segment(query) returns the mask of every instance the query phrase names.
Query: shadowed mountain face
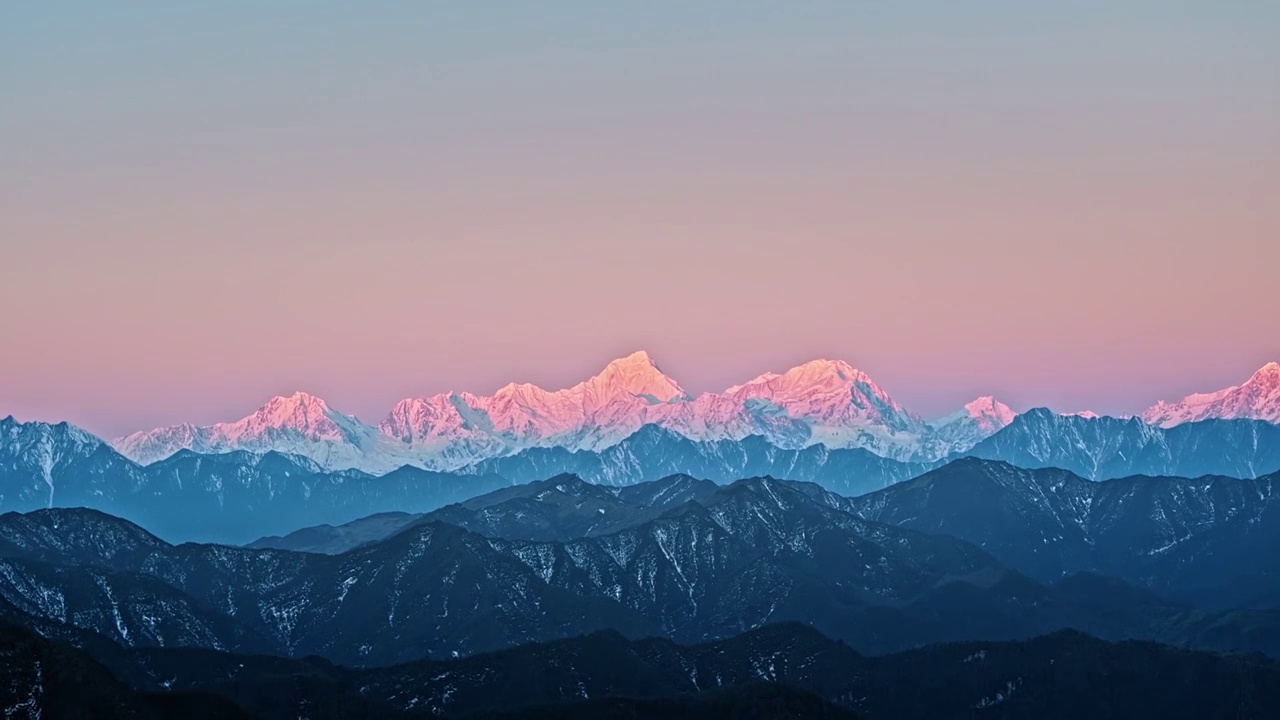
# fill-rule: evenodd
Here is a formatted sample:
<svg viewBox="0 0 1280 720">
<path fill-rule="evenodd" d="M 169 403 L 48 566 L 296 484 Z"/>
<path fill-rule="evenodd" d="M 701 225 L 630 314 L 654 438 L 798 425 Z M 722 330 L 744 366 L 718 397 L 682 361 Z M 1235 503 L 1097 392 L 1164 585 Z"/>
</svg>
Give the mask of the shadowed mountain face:
<svg viewBox="0 0 1280 720">
<path fill-rule="evenodd" d="M 614 445 L 597 451 L 572 451 L 562 448 L 531 448 L 509 456 L 483 461 L 463 470 L 499 475 L 519 484 L 567 473 L 576 475 L 592 483 L 606 485 L 628 485 L 683 474 L 724 483 L 746 477 L 768 476 L 819 483 L 837 492 L 855 494 L 871 491 L 914 476 L 930 468 L 932 464 L 892 460 L 860 448 L 832 449 L 822 445 L 813 445 L 800 449 L 783 449 L 758 436 L 749 436 L 739 440 L 695 441 L 654 425 L 647 425 Z"/>
<path fill-rule="evenodd" d="M 891 488 L 852 499 L 839 496 L 807 483 L 784 483 L 788 490 L 804 494 L 811 502 L 871 520 L 929 533 L 953 536 L 980 546 L 1006 565 L 1049 584 L 1076 573 L 1106 573 L 1210 608 L 1280 608 L 1280 581 L 1270 550 L 1280 545 L 1280 497 L 1275 492 L 1275 475 L 1252 480 L 1133 477 L 1101 482 L 1088 481 L 1060 469 L 1024 470 L 999 462 L 964 459 Z M 710 503 L 717 486 L 680 476 L 622 488 L 596 486 L 570 476 L 504 489 L 418 517 L 378 523 L 389 534 L 413 524 L 441 520 L 489 537 L 511 540 L 562 540 L 606 534 L 647 522 L 673 505 L 662 501 L 688 498 Z M 299 532 L 299 550 L 319 528 Z M 345 549 L 335 538 L 335 550 Z"/>
<path fill-rule="evenodd" d="M 64 424 L 21 423 L 0 419 L 0 510 L 26 511 L 46 507 L 91 507 L 134 520 L 169 539 L 240 543 L 320 525 L 340 525 L 374 513 L 422 513 L 496 489 L 570 473 L 596 485 L 625 486 L 681 474 L 721 482 L 764 476 L 817 483 L 832 491 L 851 496 L 876 491 L 924 473 L 938 465 L 890 460 L 862 448 L 832 449 L 819 445 L 784 450 L 759 437 L 697 442 L 651 424 L 602 450 L 573 452 L 562 448 L 533 448 L 447 474 L 404 467 L 378 477 L 355 471 L 324 472 L 312 460 L 275 453 L 199 455 L 186 451 L 145 467 L 132 463 L 95 438 Z M 1162 429 L 1134 420 L 1058 416 L 1046 411 L 1030 411 L 971 450 L 972 455 L 1032 467 L 1062 467 L 1093 480 L 1137 474 L 1197 477 L 1206 474 L 1250 478 L 1280 470 L 1280 426 L 1250 420 L 1212 420 Z M 342 549 L 383 532 L 391 520 L 315 533 L 307 548 Z M 330 543 L 329 536 L 348 538 Z"/>
<path fill-rule="evenodd" d="M 1162 429 L 1134 419 L 1064 416 L 1040 409 L 1021 414 L 1005 427 L 963 454 L 1032 468 L 1059 467 L 1094 481 L 1136 475 L 1195 477 L 1206 475 L 1251 478 L 1280 470 L 1280 425 L 1250 420 L 1211 420 Z M 943 462 L 924 463 L 895 461 L 860 449 L 834 450 L 818 445 L 796 450 L 783 450 L 756 436 L 736 441 L 696 442 L 653 426 L 647 426 L 616 445 L 596 452 L 571 452 L 558 448 L 536 448 L 479 463 L 468 470 L 494 473 L 520 483 L 570 472 L 597 484 L 624 485 L 682 473 L 726 483 L 741 477 L 767 476 L 818 483 L 829 490 L 851 496 L 879 490 L 937 467 Z"/>
<path fill-rule="evenodd" d="M 44 638 L 28 629 L 0 622 L 0 705 L 6 717 L 35 720 L 41 718 L 94 718 L 144 720 L 178 717 L 199 719 L 260 717 L 235 702 L 218 694 L 201 692 L 161 692 L 158 683 L 147 682 L 154 691 L 141 691 L 131 687 L 113 675 L 111 671 L 82 651 Z M 122 662 L 130 662 L 123 650 L 118 650 L 113 656 Z"/>
<path fill-rule="evenodd" d="M 1011 423 L 963 454 L 967 456 L 1008 462 L 1025 468 L 1059 467 L 1094 481 L 1136 475 L 1195 477 L 1206 475 L 1251 478 L 1280 470 L 1280 425 L 1255 420 L 1212 420 L 1163 429 L 1135 420 L 1101 417 L 1063 416 L 1038 408 L 1017 417 Z M 509 456 L 483 461 L 466 470 L 501 475 L 518 484 L 569 472 L 597 484 L 626 485 L 681 473 L 726 483 L 742 477 L 771 476 L 790 480 L 815 482 L 832 491 L 851 496 L 879 490 L 937 467 L 943 462 L 923 463 L 886 459 L 863 449 L 830 449 L 819 444 L 799 449 L 781 449 L 756 436 L 733 441 L 697 442 L 654 426 L 647 426 L 613 446 L 593 452 L 573 452 L 560 448 L 532 448 Z"/>
<path fill-rule="evenodd" d="M 303 528 L 282 536 L 265 536 L 245 546 L 256 549 L 273 549 L 326 554 L 337 554 L 382 540 L 412 524 L 423 515 L 400 512 L 378 513 L 336 526 L 327 524 Z"/>
<path fill-rule="evenodd" d="M 200 455 L 186 451 L 145 467 L 134 464 L 97 439 L 67 424 L 20 423 L 0 419 L 0 510 L 27 511 L 50 507 L 90 507 L 129 519 L 164 537 L 176 540 L 246 542 L 266 534 L 288 532 L 304 526 L 348 521 L 382 511 L 423 512 L 510 484 L 492 475 L 451 475 L 405 467 L 380 477 L 353 471 L 326 473 L 306 458 L 270 453 L 259 455 L 242 452 L 219 455 Z"/>
<path fill-rule="evenodd" d="M 800 624 L 775 624 L 712 643 L 684 646 L 657 639 L 635 641 L 607 632 L 458 659 L 426 661 L 363 670 L 340 667 L 314 658 L 302 660 L 236 655 L 207 650 L 125 649 L 100 641 L 86 653 L 43 639 L 24 629 L 0 624 L 0 702 L 65 717 L 78 708 L 94 708 L 94 717 L 155 717 L 148 708 L 187 708 L 194 698 L 204 698 L 212 716 L 238 709 L 247 716 L 290 719 L 322 707 L 327 718 L 419 716 L 532 718 L 569 717 L 753 717 L 764 711 L 768 717 L 967 718 L 980 711 L 1010 718 L 1137 717 L 1271 717 L 1280 711 L 1280 665 L 1259 655 L 1218 655 L 1141 642 L 1108 643 L 1069 631 L 1020 642 L 974 642 L 943 645 L 869 658 Z M 73 676 L 85 685 L 77 689 L 66 681 Z"/>
<path fill-rule="evenodd" d="M 581 537 L 604 535 L 652 520 L 673 507 L 714 493 L 718 486 L 709 481 L 680 476 L 624 487 L 598 486 L 571 475 L 561 475 L 550 479 L 505 488 L 424 514 L 379 514 L 337 527 L 321 526 L 299 530 L 287 536 L 262 538 L 248 546 L 336 554 L 383 539 L 412 526 L 438 521 L 462 527 L 485 536 L 513 540 L 565 541 Z"/>
<path fill-rule="evenodd" d="M 1186 423 L 1165 429 L 1148 424 L 1137 418 L 1063 416 L 1044 409 L 1036 409 L 1020 415 L 1009 425 L 963 454 L 967 456 L 1003 461 L 1024 468 L 1062 468 L 1093 481 L 1139 475 L 1194 478 L 1209 475 L 1251 479 L 1280 470 L 1280 425 L 1258 420 L 1208 420 Z"/>
<path fill-rule="evenodd" d="M 532 488 L 510 488 L 449 511 L 484 525 L 489 537 L 431 518 L 380 541 L 337 556 L 193 544 L 172 546 L 119 519 L 86 510 L 57 510 L 0 516 L 0 597 L 26 615 L 83 627 L 130 646 L 199 646 L 296 655 L 318 654 L 343 663 L 370 665 L 468 654 L 610 628 L 632 637 L 659 635 L 687 643 L 727 636 L 772 622 L 801 620 L 866 652 L 886 652 L 939 641 L 980 638 L 1013 639 L 1070 627 L 1108 638 L 1143 637 L 1196 646 L 1280 651 L 1276 611 L 1210 613 L 1167 602 L 1098 576 L 1079 576 L 1048 586 L 1017 573 L 969 542 L 868 521 L 850 512 L 855 502 L 809 484 L 754 478 L 718 488 L 680 478 L 621 491 L 560 477 Z M 607 516 L 631 495 L 646 499 L 645 516 L 616 515 L 619 527 L 601 535 L 589 522 L 605 507 Z M 519 536 L 544 530 L 548 516 L 581 528 L 583 536 L 565 540 L 533 540 Z M 151 608 L 174 608 L 169 625 L 157 628 Z M 651 516 L 658 497 L 670 499 L 669 508 Z"/>
<path fill-rule="evenodd" d="M 1134 477 L 1094 483 L 1062 470 L 1026 470 L 996 462 L 962 460 L 882 491 L 849 500 L 847 509 L 870 520 L 963 539 L 980 546 L 1010 566 L 1047 582 L 1075 572 L 1108 573 L 1161 592 L 1223 607 L 1242 605 L 1280 607 L 1273 599 L 1280 596 L 1280 564 L 1273 562 L 1273 550 L 1280 546 L 1280 492 L 1275 474 L 1252 480 L 1211 477 L 1197 479 Z"/>
<path fill-rule="evenodd" d="M 448 656 L 610 627 L 632 634 L 660 633 L 688 641 L 739 631 L 772 619 L 808 617 L 817 611 L 836 631 L 844 615 L 878 604 L 899 604 L 926 592 L 945 577 L 1004 572 L 989 557 L 963 543 L 868 524 L 848 514 L 827 508 L 773 480 L 725 487 L 703 501 L 682 503 L 658 518 L 615 534 L 561 543 L 488 539 L 439 521 L 416 526 L 375 545 L 337 556 L 197 545 L 169 546 L 114 518 L 89 511 L 57 510 L 5 517 L 3 557 L 41 570 L 53 562 L 91 568 L 117 596 L 141 579 L 156 580 L 191 598 L 194 604 L 274 643 L 277 651 L 295 654 L 317 653 L 348 662 L 376 663 L 429 655 Z M 72 597 L 76 588 L 51 582 L 30 568 L 0 591 L 30 614 L 75 622 L 52 597 Z M 88 619 L 89 627 L 125 643 L 145 635 L 109 614 Z M 124 539 L 105 545 L 95 539 L 114 534 Z M 833 578 L 824 564 L 843 568 Z"/>
</svg>

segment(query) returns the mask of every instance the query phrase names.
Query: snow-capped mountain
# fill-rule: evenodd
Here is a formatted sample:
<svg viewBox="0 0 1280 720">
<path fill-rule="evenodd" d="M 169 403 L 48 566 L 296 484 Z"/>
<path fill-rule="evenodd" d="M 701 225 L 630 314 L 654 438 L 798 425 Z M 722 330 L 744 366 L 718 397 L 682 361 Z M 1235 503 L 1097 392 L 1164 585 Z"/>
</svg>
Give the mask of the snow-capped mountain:
<svg viewBox="0 0 1280 720">
<path fill-rule="evenodd" d="M 1208 419 L 1254 419 L 1280 424 L 1280 363 L 1270 362 L 1254 373 L 1244 384 L 1227 388 L 1213 393 L 1195 393 L 1173 403 L 1160 402 L 1143 412 L 1141 416 L 1148 423 L 1167 428 L 1184 423 Z"/>
<path fill-rule="evenodd" d="M 9 507 L 25 505 L 46 506 L 51 503 L 60 480 L 66 468 L 78 466 L 105 446 L 100 439 L 75 426 L 64 422 L 56 424 L 37 422 L 22 423 L 10 416 L 0 420 L 0 478 L 7 480 L 0 489 L 0 504 Z"/>
<path fill-rule="evenodd" d="M 650 424 L 699 441 L 739 440 L 759 435 L 780 448 L 795 449 L 821 444 L 834 449 L 861 448 L 898 460 L 933 460 L 968 449 L 1008 424 L 1016 413 L 989 397 L 976 400 L 957 412 L 931 424 L 905 409 L 865 374 L 843 361 L 813 360 L 779 374 L 770 372 L 720 393 L 704 393 L 694 398 L 663 372 L 646 352 L 637 352 L 608 364 L 599 374 L 572 387 L 552 392 L 531 384 L 508 384 L 489 397 L 459 391 L 401 400 L 376 427 L 331 409 L 323 400 L 306 393 L 274 398 L 253 414 L 238 421 L 199 428 L 188 424 L 137 433 L 112 442 L 120 452 L 140 463 L 152 463 L 185 448 L 200 453 L 273 451 L 308 457 L 327 469 L 355 468 L 379 473 L 407 464 L 433 469 L 451 470 L 532 447 L 598 451 L 613 446 Z"/>
<path fill-rule="evenodd" d="M 646 425 L 673 416 L 690 398 L 676 382 L 662 373 L 646 352 L 639 352 L 609 363 L 601 373 L 568 389 L 550 392 L 532 384 L 509 384 L 488 398 L 467 393 L 451 393 L 400 401 L 378 428 L 408 447 L 410 454 L 449 464 L 496 456 L 527 447 L 560 446 L 576 449 L 596 449 L 611 446 Z"/>
<path fill-rule="evenodd" d="M 260 453 L 274 451 L 306 457 L 328 469 L 357 468 L 377 472 L 388 471 L 406 464 L 419 464 L 405 452 L 404 447 L 385 434 L 351 416 L 334 411 L 324 400 L 304 392 L 297 392 L 287 397 L 274 397 L 252 414 L 238 421 L 201 427 L 186 424 L 134 434 L 112 441 L 117 450 L 139 463 L 147 464 L 166 458 L 183 449 L 205 454 L 245 451 Z"/>
<path fill-rule="evenodd" d="M 689 413 L 660 424 L 697 440 L 737 440 L 752 435 L 762 435 L 781 448 L 797 448 L 819 443 L 834 448 L 863 447 L 884 456 L 904 459 L 918 455 L 922 449 L 922 440 L 929 432 L 929 426 L 917 416 L 908 412 L 865 374 L 842 361 L 815 360 L 793 368 L 782 374 L 768 373 L 718 394 L 704 394 L 694 401 Z"/>
<path fill-rule="evenodd" d="M 983 440 L 1009 425 L 1018 415 L 1011 408 L 989 396 L 983 396 L 969 403 L 955 413 L 930 423 L 939 441 L 946 447 L 954 451 L 963 451 L 973 447 Z"/>
</svg>

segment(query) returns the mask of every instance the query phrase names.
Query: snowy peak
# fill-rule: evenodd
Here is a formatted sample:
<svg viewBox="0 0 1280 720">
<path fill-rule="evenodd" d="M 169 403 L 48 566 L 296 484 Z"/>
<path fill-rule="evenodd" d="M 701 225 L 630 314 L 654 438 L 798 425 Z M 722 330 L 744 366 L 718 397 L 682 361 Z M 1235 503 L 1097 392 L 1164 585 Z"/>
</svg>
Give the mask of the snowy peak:
<svg viewBox="0 0 1280 720">
<path fill-rule="evenodd" d="M 931 423 L 939 441 L 951 452 L 967 450 L 1012 423 L 1018 414 L 1009 407 L 990 396 L 983 396 L 972 401 L 953 413 Z"/>
<path fill-rule="evenodd" d="M 651 404 L 666 403 L 689 398 L 678 383 L 664 374 L 646 352 L 639 351 L 627 356 L 610 362 L 599 374 L 570 390 L 569 393 L 580 393 L 591 402 L 601 405 L 616 399 L 631 397 L 641 399 Z"/>
<path fill-rule="evenodd" d="M 100 439 L 75 425 L 65 422 L 53 424 L 41 422 L 20 422 L 11 415 L 0 420 L 0 449 L 11 451 L 37 445 L 56 446 L 83 455 L 91 453 L 103 444 Z"/>
<path fill-rule="evenodd" d="M 790 411 L 793 417 L 815 417 L 852 426 L 871 424 L 881 424 L 897 430 L 915 429 L 920 423 L 864 373 L 844 361 L 820 359 L 806 362 L 779 375 L 768 374 L 733 389 L 730 395 L 738 399 L 762 398 Z"/>
<path fill-rule="evenodd" d="M 842 394 L 861 386 L 873 392 L 882 392 L 865 374 L 843 361 L 813 360 L 794 367 L 781 374 L 767 373 L 743 384 L 729 389 L 725 394 L 742 397 L 763 397 L 775 400 L 798 400 L 819 395 Z"/>
<path fill-rule="evenodd" d="M 291 395 L 274 397 L 253 413 L 239 420 L 200 427 L 184 424 L 134 434 L 112 441 L 112 445 L 124 455 L 140 463 L 147 464 L 168 458 L 182 449 L 204 454 L 244 451 L 260 454 L 272 451 L 309 458 L 325 469 L 359 468 L 374 472 L 386 472 L 413 461 L 400 452 L 390 436 L 352 416 L 335 411 L 323 399 L 305 392 L 296 392 Z"/>
<path fill-rule="evenodd" d="M 1017 415 L 1010 407 L 996 400 L 991 396 L 983 396 L 965 405 L 963 409 L 967 416 L 986 432 L 993 433 L 1010 424 Z"/>
<path fill-rule="evenodd" d="M 1254 373 L 1245 385 L 1260 385 L 1273 388 L 1280 384 L 1280 363 L 1272 361 L 1268 363 Z"/>
<path fill-rule="evenodd" d="M 790 369 L 781 375 L 768 374 L 750 382 L 744 387 L 770 386 L 777 390 L 784 390 L 789 392 L 822 389 L 851 389 L 861 385 L 874 392 L 882 392 L 867 375 L 843 360 L 818 359 L 807 362 Z"/>
<path fill-rule="evenodd" d="M 743 384 L 732 386 L 724 391 L 723 395 L 734 395 L 750 386 L 763 384 L 772 381 L 780 376 L 776 373 L 771 372 L 767 372 Z"/>
<path fill-rule="evenodd" d="M 1195 393 L 1175 403 L 1159 402 L 1141 414 L 1143 420 L 1153 425 L 1168 428 L 1184 423 L 1210 419 L 1255 419 L 1280 424 L 1280 363 L 1269 362 L 1253 374 L 1244 384 L 1209 393 Z"/>
<path fill-rule="evenodd" d="M 19 422 L 11 416 L 0 420 L 0 480 L 6 481 L 0 489 L 0 499 L 7 510 L 28 503 L 49 507 L 53 505 L 58 478 L 61 473 L 78 462 L 93 455 L 103 447 L 103 442 L 80 428 L 65 422 L 54 424 L 39 422 Z M 85 479 L 73 470 L 77 482 Z M 23 483 L 23 477 L 32 482 Z"/>
<path fill-rule="evenodd" d="M 596 448 L 617 442 L 655 418 L 649 417 L 649 407 L 665 407 L 688 399 L 681 387 L 661 371 L 647 353 L 637 352 L 609 363 L 599 374 L 568 389 L 551 391 L 529 383 L 510 383 L 488 398 L 460 392 L 400 401 L 379 427 L 383 433 L 409 446 L 411 451 L 432 454 L 441 462 L 436 465 L 444 470 L 527 447 L 552 446 Z"/>
<path fill-rule="evenodd" d="M 309 438 L 340 438 L 344 432 L 344 427 L 356 422 L 355 418 L 334 412 L 324 400 L 305 392 L 296 392 L 291 395 L 274 397 L 251 415 L 235 424 L 244 432 L 256 434 L 273 429 L 292 429 Z"/>
<path fill-rule="evenodd" d="M 529 383 L 509 383 L 489 397 L 457 392 L 400 400 L 376 428 L 335 410 L 319 397 L 302 392 L 274 398 L 242 420 L 203 427 L 180 425 L 139 433 L 114 441 L 116 448 L 137 462 L 152 463 L 185 448 L 200 453 L 279 451 L 308 457 L 327 469 L 361 468 L 375 473 L 409 463 L 433 470 L 452 470 L 534 446 L 597 451 L 615 445 L 648 425 L 695 440 L 737 440 L 756 435 L 781 448 L 798 448 L 816 444 L 837 448 L 859 447 L 895 459 L 935 459 L 979 441 L 1007 424 L 1014 413 L 988 397 L 972 403 L 960 414 L 963 420 L 943 434 L 905 409 L 865 374 L 845 361 L 821 359 L 806 362 L 780 374 L 766 373 L 722 393 L 706 393 L 694 399 L 642 351 L 614 360 L 589 379 L 562 390 L 550 391 Z"/>
</svg>

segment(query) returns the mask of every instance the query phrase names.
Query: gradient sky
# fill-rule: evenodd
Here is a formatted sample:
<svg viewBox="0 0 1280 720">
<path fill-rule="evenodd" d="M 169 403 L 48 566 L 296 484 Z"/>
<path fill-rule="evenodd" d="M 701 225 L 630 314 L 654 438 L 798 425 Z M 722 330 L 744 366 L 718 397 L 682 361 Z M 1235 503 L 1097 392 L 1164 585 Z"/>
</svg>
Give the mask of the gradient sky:
<svg viewBox="0 0 1280 720">
<path fill-rule="evenodd" d="M 558 388 L 588 376 L 611 358 L 644 347 L 689 391 L 714 390 L 815 357 L 841 357 L 866 371 L 908 408 L 933 417 L 989 392 L 1015 406 L 1131 413 L 1157 400 L 1238 383 L 1280 350 L 1280 4 L 1270 0 L 1095 2 L 526 2 L 47 2 L 0 4 L 0 416 L 77 422 L 104 436 L 184 420 L 203 422 L 240 418 L 273 394 L 305 388 L 372 422 L 401 397 L 455 389 L 490 392 L 511 379 Z"/>
</svg>

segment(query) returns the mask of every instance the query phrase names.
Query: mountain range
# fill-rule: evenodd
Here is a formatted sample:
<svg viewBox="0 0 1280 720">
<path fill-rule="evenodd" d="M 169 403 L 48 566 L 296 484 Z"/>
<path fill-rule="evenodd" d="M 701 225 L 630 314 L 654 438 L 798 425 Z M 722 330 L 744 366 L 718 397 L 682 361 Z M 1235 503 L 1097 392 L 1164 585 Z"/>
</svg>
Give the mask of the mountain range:
<svg viewBox="0 0 1280 720">
<path fill-rule="evenodd" d="M 1151 424 L 1167 428 L 1185 423 L 1209 419 L 1238 419 L 1243 418 L 1261 420 L 1273 423 L 1280 423 L 1280 363 L 1270 362 L 1257 371 L 1243 384 L 1210 393 L 1195 393 L 1173 403 L 1160 402 L 1140 414 L 1142 419 Z"/>
<path fill-rule="evenodd" d="M 1259 420 L 1199 420 L 1164 428 L 1136 419 L 1072 416 L 1032 409 L 959 456 L 919 463 L 884 458 L 863 448 L 777 447 L 761 436 L 698 441 L 651 423 L 599 451 L 535 446 L 444 474 L 409 466 L 379 476 L 274 451 L 201 454 L 185 450 L 144 467 L 74 426 L 0 420 L 0 508 L 29 510 L 0 515 L 0 704 L 8 716 L 185 717 L 735 717 L 766 706 L 773 717 L 1059 717 L 1124 713 L 1267 717 L 1279 705 L 1280 575 L 1271 559 L 1280 543 L 1279 426 Z M 245 547 L 195 542 L 173 544 L 118 516 L 68 505 L 88 505 L 134 517 L 168 537 L 262 538 Z M 1202 470 L 1196 478 L 1131 476 L 1134 469 Z"/>
<path fill-rule="evenodd" d="M 1216 609 L 1246 607 L 1280 610 L 1280 574 L 1268 549 L 1280 545 L 1280 472 L 1249 481 L 1223 477 L 1184 478 L 1136 476 L 1095 483 L 1060 469 L 1022 469 L 1003 462 L 968 458 L 883 490 L 848 499 L 809 483 L 787 483 L 787 488 L 805 494 L 810 500 L 872 521 L 964 540 L 984 549 L 1003 564 L 1046 584 L 1084 573 L 1114 577 L 1165 596 Z M 625 487 L 599 486 L 567 475 L 506 488 L 420 515 L 374 516 L 340 527 L 311 527 L 283 537 L 263 538 L 251 546 L 336 554 L 375 542 L 415 525 L 441 521 L 490 537 L 512 540 L 560 541 L 608 534 L 649 521 L 679 503 L 705 500 L 720 491 L 718 485 L 681 475 Z"/>
<path fill-rule="evenodd" d="M 495 489 L 569 473 L 596 484 L 623 486 L 682 474 L 723 483 L 746 477 L 764 476 L 817 483 L 844 496 L 862 495 L 913 478 L 956 458 L 924 463 L 890 460 L 862 448 L 832 449 L 822 444 L 784 450 L 755 435 L 739 440 L 696 441 L 651 424 L 600 452 L 536 447 L 480 462 L 448 474 L 405 465 L 380 476 L 356 470 L 328 471 L 309 458 L 270 451 L 263 453 L 239 451 L 206 456 L 185 450 L 144 467 L 124 457 L 104 442 L 68 424 L 21 423 L 9 418 L 0 421 L 0 511 L 61 507 L 91 507 L 138 522 L 167 539 L 239 543 L 321 524 L 338 525 L 375 513 L 421 513 Z M 1135 419 L 1059 415 L 1046 410 L 1031 410 L 964 454 L 1032 468 L 1060 467 L 1093 481 L 1135 475 L 1194 477 L 1206 475 L 1252 478 L 1280 470 L 1280 425 L 1250 420 L 1205 420 L 1163 429 Z"/>
<path fill-rule="evenodd" d="M 499 475 L 518 484 L 569 472 L 599 484 L 624 485 L 681 473 L 725 483 L 741 477 L 764 476 L 816 482 L 840 494 L 856 495 L 884 488 L 964 456 L 1000 460 L 1024 467 L 1061 467 L 1093 481 L 1135 475 L 1194 477 L 1210 475 L 1250 478 L 1280 470 L 1280 425 L 1255 420 L 1206 420 L 1163 429 L 1138 420 L 1058 414 L 1045 409 L 1034 409 L 1017 416 L 1009 425 L 965 452 L 927 463 L 891 460 L 861 448 L 833 449 L 818 444 L 799 449 L 782 449 L 755 435 L 736 441 L 694 441 L 656 426 L 647 426 L 617 444 L 601 451 L 572 451 L 562 448 L 530 448 L 508 456 L 489 459 L 459 471 Z"/>
<path fill-rule="evenodd" d="M 958 719 L 989 715 L 1005 718 L 1148 717 L 1209 717 L 1264 718 L 1280 714 L 1280 665 L 1266 657 L 1195 652 L 1144 642 L 1107 643 L 1069 630 L 1025 641 L 955 643 L 869 658 L 798 623 L 775 624 L 707 644 L 679 645 L 663 640 L 634 641 L 609 631 L 463 658 L 419 661 L 386 667 L 354 669 L 312 658 L 295 660 L 196 649 L 122 648 L 102 638 L 80 636 L 77 643 L 55 642 L 21 627 L 0 623 L 0 703 L 10 717 L 185 718 L 403 718 L 415 717 L 531 719 L 535 718 L 724 719 L 749 717 Z"/>
<path fill-rule="evenodd" d="M 647 353 L 638 352 L 610 363 L 599 374 L 570 388 L 552 392 L 531 384 L 508 384 L 489 397 L 459 391 L 402 400 L 375 426 L 333 409 L 324 400 L 304 392 L 274 398 L 242 420 L 200 427 L 186 424 L 139 432 L 111 441 L 121 453 L 142 464 L 152 463 L 184 449 L 204 454 L 244 450 L 257 453 L 275 451 L 308 457 L 327 470 L 354 468 L 380 474 L 404 465 L 447 471 L 532 448 L 562 448 L 573 451 L 600 451 L 613 446 L 649 424 L 697 441 L 740 440 L 757 435 L 778 448 L 797 449 L 820 445 L 833 449 L 860 448 L 886 458 L 910 462 L 933 462 L 968 450 L 1012 423 L 1018 413 L 991 397 L 980 397 L 947 416 L 929 422 L 904 408 L 867 375 L 843 361 L 814 360 L 780 374 L 767 373 L 718 393 L 690 394 L 662 372 Z M 1280 365 L 1270 362 L 1243 384 L 1213 394 L 1195 394 L 1177 403 L 1160 403 L 1139 415 L 1145 422 L 1165 428 L 1206 419 L 1253 419 L 1280 423 Z"/>
<path fill-rule="evenodd" d="M 532 488 L 515 488 L 420 519 L 383 538 L 337 555 L 188 543 L 174 546 L 123 520 L 91 510 L 58 509 L 0 515 L 0 617 L 25 625 L 61 623 L 129 647 L 195 647 L 294 656 L 319 655 L 344 664 L 367 666 L 471 654 L 609 629 L 632 638 L 663 636 L 684 644 L 726 637 L 774 622 L 803 621 L 862 652 L 879 654 L 944 641 L 1019 639 L 1071 627 L 1105 639 L 1145 638 L 1202 648 L 1258 650 L 1280 657 L 1280 607 L 1260 597 L 1244 608 L 1203 609 L 1097 573 L 1057 574 L 1006 548 L 1036 539 L 1030 531 L 1005 521 L 999 542 L 983 537 L 998 555 L 958 536 L 934 534 L 866 519 L 867 508 L 812 484 L 756 478 L 714 488 L 683 477 L 617 492 L 562 477 Z M 1247 491 L 1209 493 L 1221 509 L 1170 561 L 1139 564 L 1133 576 L 1158 589 L 1201 583 L 1229 584 L 1263 575 L 1278 526 L 1274 505 L 1253 500 Z M 1169 529 L 1140 492 L 1098 510 L 1099 517 L 1134 508 L 1121 523 L 1097 535 L 1114 545 L 1130 537 L 1157 540 Z M 990 500 L 1016 508 L 1016 494 L 1007 492 Z M 1042 574 L 1043 581 L 1011 567 L 1002 557 Z M 654 499 L 664 497 L 666 509 L 654 510 Z M 1134 544 L 1133 556 L 1151 545 Z"/>
<path fill-rule="evenodd" d="M 510 483 L 501 477 L 483 474 L 454 475 L 405 466 L 378 477 L 357 470 L 325 471 L 308 458 L 272 452 L 257 454 L 243 451 L 204 456 L 186 450 L 144 467 L 124 457 L 102 441 L 68 424 L 20 423 L 8 418 L 0 420 L 0 511 L 21 511 L 53 507 L 90 507 L 127 518 L 174 540 L 210 540 L 244 542 L 268 533 L 283 533 L 314 524 L 344 522 L 377 512 L 430 510 Z"/>
<path fill-rule="evenodd" d="M 1078 573 L 1098 573 L 1121 578 L 1129 583 L 1204 606 L 1280 608 L 1280 568 L 1268 548 L 1280 547 L 1280 472 L 1250 480 L 1208 476 L 1195 479 L 1135 476 L 1095 483 L 1059 469 L 1024 469 L 1001 462 L 965 459 L 886 489 L 843 501 L 842 507 L 860 517 L 901 527 L 959 538 L 977 545 L 1011 567 L 1047 583 Z"/>
<path fill-rule="evenodd" d="M 906 410 L 862 372 L 841 361 L 816 360 L 779 374 L 768 373 L 719 393 L 692 396 L 661 371 L 647 353 L 639 352 L 609 363 L 599 374 L 570 388 L 551 392 L 530 384 L 508 384 L 489 397 L 460 392 L 401 400 L 376 427 L 334 410 L 324 400 L 303 392 L 273 399 L 242 420 L 203 427 L 181 425 L 136 433 L 112 441 L 117 450 L 140 463 L 150 463 L 186 449 L 201 453 L 277 451 L 309 457 L 327 469 L 358 468 L 379 473 L 407 464 L 446 471 L 534 446 L 593 451 L 610 447 L 647 425 L 656 425 L 688 438 L 701 441 L 734 440 L 759 435 L 778 447 L 801 448 L 819 443 L 834 448 L 865 448 L 885 457 L 934 459 L 968 447 L 1009 423 L 1015 414 L 1005 405 L 986 396 L 933 423 Z"/>
</svg>

